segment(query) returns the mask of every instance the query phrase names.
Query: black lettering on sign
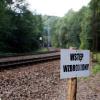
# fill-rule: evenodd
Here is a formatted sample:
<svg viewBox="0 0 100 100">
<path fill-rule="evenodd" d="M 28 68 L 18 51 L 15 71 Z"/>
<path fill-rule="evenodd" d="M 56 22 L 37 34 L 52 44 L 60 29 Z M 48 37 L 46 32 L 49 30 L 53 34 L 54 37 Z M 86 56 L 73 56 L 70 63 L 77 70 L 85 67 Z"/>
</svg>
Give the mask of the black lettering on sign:
<svg viewBox="0 0 100 100">
<path fill-rule="evenodd" d="M 67 67 L 67 65 L 63 65 L 63 72 L 68 72 Z"/>
<path fill-rule="evenodd" d="M 84 53 L 71 53 L 70 56 L 70 60 L 73 61 L 81 61 L 82 60 L 84 55 L 82 54 Z"/>
<path fill-rule="evenodd" d="M 89 66 L 89 64 L 77 64 L 75 65 L 63 65 L 63 72 L 68 72 L 77 71 L 81 71 L 88 70 Z"/>
</svg>

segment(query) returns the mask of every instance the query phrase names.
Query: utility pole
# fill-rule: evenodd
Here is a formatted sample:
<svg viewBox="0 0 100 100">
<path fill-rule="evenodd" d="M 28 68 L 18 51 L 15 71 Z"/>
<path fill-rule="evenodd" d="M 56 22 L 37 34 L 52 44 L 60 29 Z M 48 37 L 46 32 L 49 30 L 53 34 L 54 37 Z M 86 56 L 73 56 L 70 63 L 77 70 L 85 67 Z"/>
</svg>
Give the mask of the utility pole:
<svg viewBox="0 0 100 100">
<path fill-rule="evenodd" d="M 50 37 L 51 39 L 50 34 L 50 29 L 49 24 L 47 29 L 48 31 L 48 44 L 47 44 L 49 49 L 51 43 L 50 39 L 51 41 Z"/>
</svg>

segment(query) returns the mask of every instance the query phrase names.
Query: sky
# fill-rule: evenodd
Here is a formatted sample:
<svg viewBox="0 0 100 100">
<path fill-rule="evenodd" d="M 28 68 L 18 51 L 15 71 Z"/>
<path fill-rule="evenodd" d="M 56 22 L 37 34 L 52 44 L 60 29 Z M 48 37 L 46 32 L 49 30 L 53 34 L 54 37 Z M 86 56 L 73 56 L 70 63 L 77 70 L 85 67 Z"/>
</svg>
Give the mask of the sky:
<svg viewBox="0 0 100 100">
<path fill-rule="evenodd" d="M 32 11 L 36 10 L 36 12 L 43 15 L 60 16 L 61 17 L 65 15 L 68 11 L 68 10 L 73 9 L 75 11 L 77 11 L 83 6 L 89 5 L 87 4 L 91 1 L 89 0 L 26 0 L 29 5 L 29 9 Z"/>
</svg>

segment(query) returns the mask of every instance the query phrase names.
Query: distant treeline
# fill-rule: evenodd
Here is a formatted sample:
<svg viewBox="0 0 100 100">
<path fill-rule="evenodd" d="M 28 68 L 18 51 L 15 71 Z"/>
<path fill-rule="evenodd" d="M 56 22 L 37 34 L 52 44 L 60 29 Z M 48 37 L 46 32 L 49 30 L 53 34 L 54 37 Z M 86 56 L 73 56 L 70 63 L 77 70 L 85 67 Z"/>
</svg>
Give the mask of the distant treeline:
<svg viewBox="0 0 100 100">
<path fill-rule="evenodd" d="M 71 9 L 67 14 L 64 15 L 66 16 L 59 18 L 61 17 L 46 17 L 45 15 L 45 19 L 47 19 L 47 21 L 45 21 L 45 25 L 47 26 L 49 25 L 52 36 L 52 41 L 51 41 L 53 46 L 55 47 L 68 48 L 71 46 L 83 49 L 89 49 L 95 51 L 99 51 L 100 49 L 100 40 L 99 42 L 100 38 L 100 0 L 91 0 L 89 4 L 87 5 L 89 6 L 84 7 L 83 6 L 80 10 L 76 12 Z"/>
</svg>

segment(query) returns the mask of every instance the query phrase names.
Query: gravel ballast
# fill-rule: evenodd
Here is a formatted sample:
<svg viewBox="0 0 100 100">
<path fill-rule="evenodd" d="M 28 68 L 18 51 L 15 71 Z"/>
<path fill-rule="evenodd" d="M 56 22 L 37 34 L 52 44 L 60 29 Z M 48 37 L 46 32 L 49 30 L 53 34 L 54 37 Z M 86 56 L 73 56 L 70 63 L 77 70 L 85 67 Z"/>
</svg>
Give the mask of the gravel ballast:
<svg viewBox="0 0 100 100">
<path fill-rule="evenodd" d="M 3 70 L 0 73 L 0 96 L 1 100 L 66 100 L 67 92 L 67 79 L 62 80 L 61 78 L 60 80 L 60 62 L 59 60 L 55 60 L 55 61 L 46 62 L 38 64 L 30 65 L 26 67 L 20 67 L 15 69 Z M 99 73 L 95 75 L 92 75 L 86 79 L 82 78 L 78 78 L 78 85 L 77 96 L 77 100 L 100 100 L 100 73 Z"/>
</svg>

